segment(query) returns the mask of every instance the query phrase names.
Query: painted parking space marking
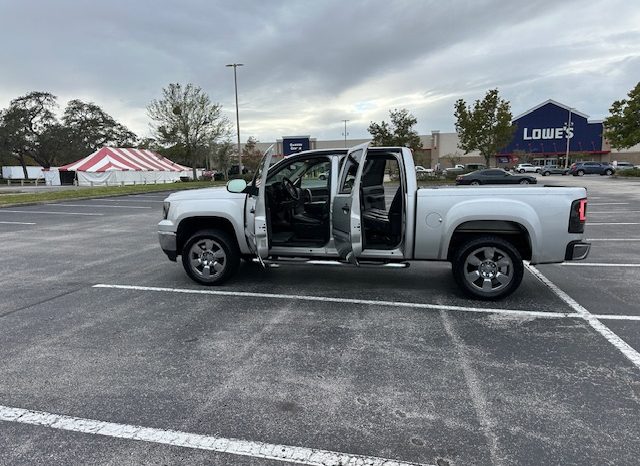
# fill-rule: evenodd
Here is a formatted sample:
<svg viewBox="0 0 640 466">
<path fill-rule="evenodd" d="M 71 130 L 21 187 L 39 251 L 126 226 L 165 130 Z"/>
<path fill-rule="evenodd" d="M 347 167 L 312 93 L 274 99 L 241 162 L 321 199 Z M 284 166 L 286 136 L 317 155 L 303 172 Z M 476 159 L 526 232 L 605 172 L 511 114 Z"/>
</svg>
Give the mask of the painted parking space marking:
<svg viewBox="0 0 640 466">
<path fill-rule="evenodd" d="M 565 266 L 572 266 L 601 267 L 640 267 L 640 264 L 630 264 L 608 263 L 582 263 L 578 262 L 574 263 L 569 262 L 559 264 Z"/>
<path fill-rule="evenodd" d="M 149 206 L 126 206 L 112 205 L 90 204 L 52 204 L 46 204 L 49 205 L 53 205 L 61 207 L 87 207 L 92 208 L 96 207 L 99 208 L 118 208 L 139 209 L 153 209 Z"/>
<path fill-rule="evenodd" d="M 594 317 L 601 320 L 621 320 L 636 321 L 640 321 L 640 316 L 624 315 L 612 315 L 602 314 L 600 315 L 593 315 L 593 318 Z"/>
<path fill-rule="evenodd" d="M 0 405 L 0 421 L 42 426 L 54 429 L 77 432 L 88 434 L 196 449 L 254 458 L 275 460 L 290 463 L 317 466 L 339 465 L 404 466 L 426 466 L 425 464 L 408 462 L 371 456 L 356 455 L 326 450 L 295 446 L 283 445 L 214 436 L 171 430 L 116 423 L 30 410 Z"/>
<path fill-rule="evenodd" d="M 606 202 L 602 203 L 590 203 L 587 205 L 591 206 L 610 205 L 629 205 L 629 203 L 627 202 Z"/>
<path fill-rule="evenodd" d="M 635 210 L 633 211 L 599 211 L 593 212 L 595 211 L 590 211 L 589 210 L 588 215 L 619 215 L 617 214 L 624 215 L 630 213 L 640 213 L 640 211 Z"/>
<path fill-rule="evenodd" d="M 21 210 L 12 210 L 0 209 L 0 213 L 6 212 L 11 213 L 17 213 L 40 214 L 66 215 L 90 216 L 103 216 L 106 214 L 98 213 L 90 213 L 82 212 L 84 213 L 76 212 L 70 212 L 48 211 Z"/>
<path fill-rule="evenodd" d="M 640 241 L 640 238 L 621 238 L 617 239 L 607 238 L 601 238 L 599 239 L 589 239 L 586 241 L 591 242 L 609 242 L 607 241 L 616 242 L 636 242 Z"/>
<path fill-rule="evenodd" d="M 353 304 L 424 309 L 439 311 L 443 310 L 452 311 L 478 313 L 501 314 L 523 317 L 557 318 L 578 317 L 578 314 L 570 313 L 512 309 L 481 308 L 435 304 L 373 300 L 369 300 L 320 296 L 298 295 L 250 292 L 174 288 L 108 284 L 95 284 L 93 288 L 104 288 L 139 291 L 160 292 L 203 295 L 211 295 L 235 297 L 251 297 L 321 302 L 330 302 L 346 304 Z"/>
<path fill-rule="evenodd" d="M 36 225 L 36 223 L 34 222 L 20 222 L 4 221 L 0 221 L 0 224 L 6 224 L 25 225 Z"/>
<path fill-rule="evenodd" d="M 595 330 L 599 333 L 616 348 L 640 370 L 640 353 L 639 353 L 605 325 L 596 317 L 552 282 L 535 267 L 525 262 L 525 267 L 537 278 L 557 295 L 562 300 L 567 304 L 583 319 Z"/>
<path fill-rule="evenodd" d="M 162 203 L 165 201 L 161 200 L 141 199 L 128 199 L 130 198 L 124 199 L 120 198 L 114 199 L 105 199 L 100 198 L 96 199 L 87 199 L 88 201 L 111 202 L 115 203 L 120 202 L 129 202 L 152 203 Z"/>
</svg>

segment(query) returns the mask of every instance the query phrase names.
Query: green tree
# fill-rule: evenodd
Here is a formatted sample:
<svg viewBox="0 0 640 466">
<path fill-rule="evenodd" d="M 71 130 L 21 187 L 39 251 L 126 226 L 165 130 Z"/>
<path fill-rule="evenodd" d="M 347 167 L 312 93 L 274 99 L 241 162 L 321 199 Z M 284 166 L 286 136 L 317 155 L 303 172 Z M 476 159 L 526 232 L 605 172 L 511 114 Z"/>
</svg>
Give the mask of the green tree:
<svg viewBox="0 0 640 466">
<path fill-rule="evenodd" d="M 53 160 L 48 150 L 54 133 L 52 129 L 57 123 L 54 111 L 57 107 L 56 97 L 50 93 L 38 91 L 34 91 L 11 101 L 8 108 L 4 110 L 0 116 L 0 148 L 5 153 L 16 159 L 23 168 L 24 177 L 28 178 L 26 164 L 31 159 L 45 168 L 50 168 Z"/>
<path fill-rule="evenodd" d="M 256 171 L 262 158 L 263 154 L 257 147 L 258 140 L 253 137 L 249 137 L 242 150 L 242 161 L 243 165 L 248 171 L 252 173 Z"/>
<path fill-rule="evenodd" d="M 73 160 L 86 156 L 104 146 L 125 147 L 132 147 L 136 144 L 137 136 L 105 112 L 97 105 L 91 102 L 84 102 L 76 99 L 68 102 L 62 119 L 65 127 L 68 132 L 68 140 L 67 155 Z"/>
<path fill-rule="evenodd" d="M 196 159 L 201 158 L 206 151 L 207 147 L 229 133 L 229 122 L 221 113 L 221 104 L 211 102 L 210 98 L 200 87 L 190 84 L 183 86 L 178 83 L 173 83 L 162 90 L 162 99 L 154 100 L 147 107 L 148 115 L 153 121 L 153 127 L 159 143 L 172 145 L 181 144 L 185 148 L 186 156 L 192 163 L 194 180 L 196 178 Z"/>
<path fill-rule="evenodd" d="M 223 173 L 225 180 L 228 178 L 228 172 L 231 165 L 231 158 L 234 153 L 235 149 L 235 145 L 229 140 L 225 140 L 224 142 L 218 143 L 213 144 L 212 147 L 214 162 L 218 170 Z"/>
<path fill-rule="evenodd" d="M 459 138 L 459 147 L 468 153 L 477 149 L 485 159 L 486 165 L 490 167 L 490 160 L 502 149 L 507 146 L 512 138 L 516 127 L 511 123 L 512 117 L 510 109 L 510 103 L 500 97 L 497 89 L 488 90 L 483 100 L 476 100 L 473 106 L 468 106 L 462 98 L 455 102 L 455 111 L 454 115 L 456 119 L 455 127 Z"/>
<path fill-rule="evenodd" d="M 628 94 L 628 99 L 616 100 L 612 105 L 610 109 L 610 116 L 604 120 L 605 135 L 613 148 L 620 149 L 628 148 L 640 143 L 640 81 Z"/>
<path fill-rule="evenodd" d="M 378 146 L 401 146 L 408 147 L 415 151 L 423 147 L 418 134 L 413 128 L 417 123 L 417 119 L 409 113 L 407 109 L 396 109 L 390 112 L 391 124 L 383 120 L 381 123 L 371 122 L 367 130 L 371 135 L 373 139 L 373 145 Z"/>
</svg>

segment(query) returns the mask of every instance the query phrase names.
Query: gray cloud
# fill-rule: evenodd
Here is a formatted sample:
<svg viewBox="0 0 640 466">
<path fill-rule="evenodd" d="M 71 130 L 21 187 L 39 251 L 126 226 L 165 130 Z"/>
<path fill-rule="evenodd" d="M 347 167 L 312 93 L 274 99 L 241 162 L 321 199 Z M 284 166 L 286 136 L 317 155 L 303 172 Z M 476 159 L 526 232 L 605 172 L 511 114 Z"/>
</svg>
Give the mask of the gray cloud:
<svg viewBox="0 0 640 466">
<path fill-rule="evenodd" d="M 351 137 L 365 137 L 368 122 L 387 118 L 389 108 L 406 107 L 419 118 L 419 132 L 453 129 L 453 102 L 461 97 L 469 101 L 481 97 L 487 89 L 498 86 L 516 114 L 550 97 L 565 102 L 598 119 L 605 116 L 612 101 L 624 96 L 640 76 L 640 12 L 629 1 L 563 2 L 544 0 L 523 3 L 498 0 L 437 2 L 393 1 L 249 1 L 217 2 L 194 0 L 179 2 L 114 0 L 107 2 L 26 0 L 0 3 L 0 64 L 0 107 L 12 98 L 34 89 L 50 90 L 63 100 L 78 97 L 94 101 L 142 135 L 147 133 L 145 106 L 170 82 L 193 82 L 201 86 L 234 117 L 233 78 L 225 64 L 234 61 L 247 64 L 238 71 L 242 136 L 254 135 L 265 141 L 287 134 L 310 134 L 319 138 L 341 139 L 342 119 L 349 119 Z"/>
</svg>

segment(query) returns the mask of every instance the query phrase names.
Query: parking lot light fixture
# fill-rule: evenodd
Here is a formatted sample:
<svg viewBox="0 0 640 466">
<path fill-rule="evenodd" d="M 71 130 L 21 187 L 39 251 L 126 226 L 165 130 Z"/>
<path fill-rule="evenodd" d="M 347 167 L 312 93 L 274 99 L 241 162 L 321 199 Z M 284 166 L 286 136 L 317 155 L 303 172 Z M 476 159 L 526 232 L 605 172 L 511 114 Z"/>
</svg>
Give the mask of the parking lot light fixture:
<svg viewBox="0 0 640 466">
<path fill-rule="evenodd" d="M 565 164 L 565 168 L 569 168 L 569 158 L 570 138 L 571 120 L 572 116 L 572 112 L 573 108 L 569 108 L 568 111 L 568 120 L 567 127 L 565 132 L 567 141 L 566 142 Z"/>
<path fill-rule="evenodd" d="M 237 73 L 236 71 L 237 67 L 245 66 L 241 63 L 233 63 L 231 64 L 226 64 L 225 67 L 233 67 L 234 73 L 235 100 L 236 110 L 237 134 L 237 141 L 238 159 L 240 174 L 242 173 L 242 165 L 241 144 L 240 140 L 239 117 L 238 98 L 237 77 Z"/>
</svg>

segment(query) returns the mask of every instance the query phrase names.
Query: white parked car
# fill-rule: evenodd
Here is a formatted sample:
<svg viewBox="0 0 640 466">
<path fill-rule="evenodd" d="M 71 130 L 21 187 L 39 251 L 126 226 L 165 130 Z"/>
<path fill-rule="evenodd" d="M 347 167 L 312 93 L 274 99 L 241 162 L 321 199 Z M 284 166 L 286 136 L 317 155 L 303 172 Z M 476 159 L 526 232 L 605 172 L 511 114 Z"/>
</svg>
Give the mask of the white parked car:
<svg viewBox="0 0 640 466">
<path fill-rule="evenodd" d="M 515 168 L 514 166 L 514 171 L 520 173 L 530 172 L 533 173 L 540 173 L 542 168 L 542 167 L 538 166 L 528 163 L 524 163 L 522 164 L 518 164 Z"/>
</svg>

